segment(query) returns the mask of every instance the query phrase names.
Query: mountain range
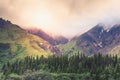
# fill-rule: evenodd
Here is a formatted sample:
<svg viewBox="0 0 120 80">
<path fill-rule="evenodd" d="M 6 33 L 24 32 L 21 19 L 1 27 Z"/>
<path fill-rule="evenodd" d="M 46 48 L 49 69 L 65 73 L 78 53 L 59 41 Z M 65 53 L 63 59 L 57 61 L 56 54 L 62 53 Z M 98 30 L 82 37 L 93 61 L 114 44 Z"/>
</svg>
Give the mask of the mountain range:
<svg viewBox="0 0 120 80">
<path fill-rule="evenodd" d="M 48 56 L 54 54 L 62 54 L 60 53 L 73 55 L 79 52 L 89 54 L 93 54 L 102 53 L 104 54 L 109 53 L 116 54 L 120 53 L 120 25 L 115 25 L 111 28 L 110 29 L 106 29 L 105 30 L 104 25 L 97 25 L 88 31 L 81 35 L 75 37 L 70 40 L 70 41 L 66 38 L 62 36 L 55 37 L 55 38 L 40 29 L 33 29 L 31 28 L 27 29 L 23 29 L 17 25 L 11 23 L 10 21 L 0 18 L 0 63 L 2 63 L 6 60 L 12 60 L 24 57 L 25 56 L 34 56 L 39 55 L 39 56 L 43 55 L 47 57 Z"/>
</svg>

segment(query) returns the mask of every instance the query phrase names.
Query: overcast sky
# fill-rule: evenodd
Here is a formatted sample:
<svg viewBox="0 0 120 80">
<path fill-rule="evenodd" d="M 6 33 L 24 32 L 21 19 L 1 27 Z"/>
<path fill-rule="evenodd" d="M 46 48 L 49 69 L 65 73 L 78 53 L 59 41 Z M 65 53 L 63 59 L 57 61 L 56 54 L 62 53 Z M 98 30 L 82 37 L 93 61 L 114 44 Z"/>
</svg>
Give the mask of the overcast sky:
<svg viewBox="0 0 120 80">
<path fill-rule="evenodd" d="M 44 30 L 48 32 L 53 33 L 56 35 L 63 35 L 67 37 L 71 37 L 77 34 L 79 34 L 83 33 L 99 23 L 103 23 L 104 24 L 108 27 L 115 24 L 119 24 L 120 22 L 120 0 L 0 0 L 0 17 L 9 20 L 14 23 L 19 25 L 24 28 L 32 27 L 36 27 Z"/>
</svg>

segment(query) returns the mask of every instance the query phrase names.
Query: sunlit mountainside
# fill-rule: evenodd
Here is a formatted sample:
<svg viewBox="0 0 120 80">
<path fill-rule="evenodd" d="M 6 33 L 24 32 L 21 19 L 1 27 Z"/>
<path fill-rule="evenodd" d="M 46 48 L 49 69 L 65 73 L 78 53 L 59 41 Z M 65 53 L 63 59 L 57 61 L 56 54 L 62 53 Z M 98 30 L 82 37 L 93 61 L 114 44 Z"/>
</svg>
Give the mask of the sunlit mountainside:
<svg viewBox="0 0 120 80">
<path fill-rule="evenodd" d="M 56 54 L 59 53 L 59 49 L 58 51 L 57 47 L 52 46 L 49 42 L 45 40 L 40 37 L 37 36 L 30 33 L 29 33 L 18 26 L 14 24 L 13 25 L 10 21 L 6 21 L 1 18 L 0 19 L 0 58 L 1 56 L 0 61 L 2 63 L 7 60 L 12 60 L 18 58 L 22 58 L 26 56 L 34 56 L 38 55 L 39 56 L 43 55 L 47 57 L 49 55 L 56 53 Z"/>
</svg>

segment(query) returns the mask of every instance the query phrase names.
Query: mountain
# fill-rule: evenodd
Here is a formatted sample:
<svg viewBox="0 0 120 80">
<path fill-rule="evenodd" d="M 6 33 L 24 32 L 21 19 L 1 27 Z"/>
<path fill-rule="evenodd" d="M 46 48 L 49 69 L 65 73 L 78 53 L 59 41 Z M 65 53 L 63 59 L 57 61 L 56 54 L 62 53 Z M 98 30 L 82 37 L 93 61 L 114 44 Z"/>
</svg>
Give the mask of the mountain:
<svg viewBox="0 0 120 80">
<path fill-rule="evenodd" d="M 66 53 L 70 54 L 70 52 L 76 53 L 78 52 L 82 52 L 90 54 L 101 53 L 110 53 L 115 54 L 120 53 L 120 25 L 114 25 L 112 28 L 108 29 L 103 28 L 106 26 L 102 25 L 99 24 L 97 25 L 85 33 L 77 37 L 75 37 L 70 41 L 66 44 L 65 45 L 61 45 L 59 46 L 62 53 Z"/>
<path fill-rule="evenodd" d="M 111 28 L 109 29 L 105 29 L 104 26 L 99 24 L 94 27 L 85 33 L 79 36 L 75 37 L 71 40 L 69 41 L 64 37 L 60 36 L 55 38 L 51 37 L 50 35 L 39 29 L 27 29 L 25 30 L 18 26 L 14 24 L 13 24 L 9 21 L 3 20 L 5 19 L 0 18 L 0 53 L 0 57 L 5 57 L 3 56 L 12 57 L 18 58 L 20 57 L 29 55 L 28 56 L 42 55 L 47 56 L 51 54 L 52 53 L 58 54 L 60 53 L 73 55 L 71 54 L 75 53 L 82 52 L 90 54 L 99 53 L 107 53 L 109 52 L 114 54 L 119 53 L 120 49 L 120 25 L 115 25 Z M 4 59 L 1 61 L 2 62 Z"/>
<path fill-rule="evenodd" d="M 30 28 L 32 29 L 25 29 L 30 33 L 36 35 L 42 38 L 50 43 L 50 44 L 56 46 L 54 45 L 64 44 L 68 42 L 68 39 L 62 36 L 58 36 L 54 38 L 42 30 L 40 29 L 36 29 Z"/>
<path fill-rule="evenodd" d="M 78 37 L 78 40 L 76 45 L 80 47 L 84 52 L 91 53 L 99 53 L 97 52 L 105 53 L 117 46 L 120 45 L 120 25 L 115 25 L 110 29 L 104 29 L 104 26 L 100 25 L 96 25 L 95 27 L 91 29 L 87 32 Z"/>
<path fill-rule="evenodd" d="M 25 57 L 26 56 L 36 56 L 36 55 L 40 56 L 42 55 L 47 56 L 52 54 L 53 53 L 57 54 L 60 53 L 59 49 L 56 47 L 52 45 L 47 41 L 42 38 L 35 35 L 29 33 L 25 30 L 14 24 L 13 24 L 9 21 L 3 20 L 5 19 L 0 18 L 0 63 L 2 63 L 6 61 L 12 60 Z"/>
</svg>

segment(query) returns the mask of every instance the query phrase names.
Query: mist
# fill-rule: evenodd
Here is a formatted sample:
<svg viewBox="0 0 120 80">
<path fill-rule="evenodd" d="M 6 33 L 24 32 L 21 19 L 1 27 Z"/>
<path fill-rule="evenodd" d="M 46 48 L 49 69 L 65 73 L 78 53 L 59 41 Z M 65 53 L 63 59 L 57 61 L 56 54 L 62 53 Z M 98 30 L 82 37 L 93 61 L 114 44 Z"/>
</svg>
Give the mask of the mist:
<svg viewBox="0 0 120 80">
<path fill-rule="evenodd" d="M 19 25 L 23 28 L 29 28 L 34 27 L 42 29 L 55 35 L 62 35 L 68 37 L 72 37 L 78 34 L 81 34 L 85 32 L 96 25 L 100 23 L 106 24 L 105 25 L 106 27 L 110 27 L 116 24 L 120 24 L 120 4 L 119 6 L 120 0 L 3 0 L 1 1 L 0 2 L 0 17 L 9 20 L 15 24 Z"/>
</svg>

